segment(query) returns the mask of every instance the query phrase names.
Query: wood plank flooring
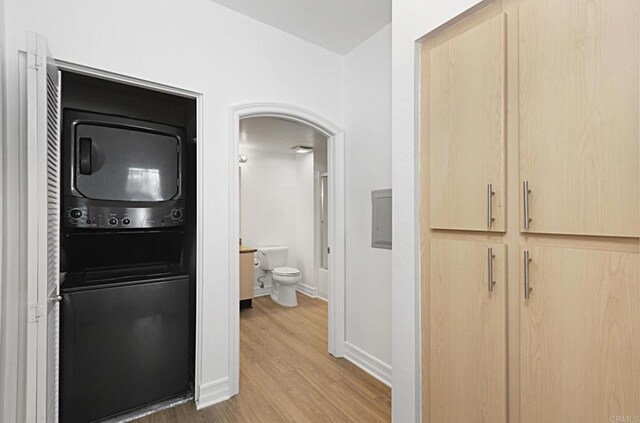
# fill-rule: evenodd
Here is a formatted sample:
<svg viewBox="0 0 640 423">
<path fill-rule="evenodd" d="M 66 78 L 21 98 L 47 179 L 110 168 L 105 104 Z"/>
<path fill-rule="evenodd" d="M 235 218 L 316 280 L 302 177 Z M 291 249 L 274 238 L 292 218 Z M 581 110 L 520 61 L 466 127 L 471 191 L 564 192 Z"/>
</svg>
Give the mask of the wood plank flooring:
<svg viewBox="0 0 640 423">
<path fill-rule="evenodd" d="M 254 299 L 254 308 L 242 310 L 240 316 L 240 393 L 228 401 L 197 411 L 191 402 L 141 418 L 138 423 L 195 422 L 263 422 L 267 423 L 294 422 L 389 422 L 391 418 L 391 393 L 388 387 L 344 359 L 336 359 L 327 353 L 327 302 L 298 294 L 299 307 L 285 308 L 275 304 L 268 296 Z"/>
</svg>

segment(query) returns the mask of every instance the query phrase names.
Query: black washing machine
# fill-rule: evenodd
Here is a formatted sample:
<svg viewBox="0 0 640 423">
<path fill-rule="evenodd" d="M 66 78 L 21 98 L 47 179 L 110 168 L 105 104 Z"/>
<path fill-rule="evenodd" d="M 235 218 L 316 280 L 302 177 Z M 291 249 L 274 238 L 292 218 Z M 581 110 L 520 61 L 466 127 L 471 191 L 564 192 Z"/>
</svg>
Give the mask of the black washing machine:
<svg viewBox="0 0 640 423">
<path fill-rule="evenodd" d="M 190 390 L 189 359 L 189 277 L 168 266 L 149 266 L 137 269 L 129 269 L 116 272 L 97 271 L 79 275 L 69 275 L 62 288 L 61 327 L 61 360 L 60 392 L 61 397 L 60 422 L 90 422 L 112 417 L 162 400 L 187 394 Z"/>
</svg>

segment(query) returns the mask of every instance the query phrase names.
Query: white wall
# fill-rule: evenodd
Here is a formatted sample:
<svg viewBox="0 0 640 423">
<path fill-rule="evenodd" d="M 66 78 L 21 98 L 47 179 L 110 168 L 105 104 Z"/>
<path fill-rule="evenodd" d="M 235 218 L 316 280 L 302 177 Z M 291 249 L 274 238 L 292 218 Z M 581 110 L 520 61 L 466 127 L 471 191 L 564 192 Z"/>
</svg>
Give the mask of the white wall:
<svg viewBox="0 0 640 423">
<path fill-rule="evenodd" d="M 297 192 L 297 162 L 294 154 L 268 151 L 240 149 L 240 154 L 248 156 L 248 161 L 240 165 L 241 169 L 241 213 L 240 220 L 241 230 L 240 234 L 244 245 L 256 247 L 283 245 L 289 246 L 291 253 L 295 249 L 296 241 L 296 201 L 295 196 L 282 194 Z"/>
<path fill-rule="evenodd" d="M 371 248 L 371 190 L 391 188 L 391 173 L 391 27 L 387 26 L 348 54 L 345 58 L 344 99 L 345 103 L 346 155 L 346 341 L 389 367 L 391 364 L 391 251 Z"/>
<path fill-rule="evenodd" d="M 12 228 L 9 244 L 19 246 L 18 228 L 24 227 L 22 195 L 20 189 L 20 125 L 23 114 L 19 107 L 19 75 L 18 50 L 25 50 L 25 31 L 29 29 L 46 35 L 54 56 L 58 59 L 203 93 L 203 133 L 198 136 L 204 150 L 204 206 L 203 282 L 202 375 L 201 400 L 206 403 L 228 396 L 229 330 L 229 252 L 228 109 L 229 105 L 259 101 L 281 102 L 307 108 L 342 127 L 341 89 L 342 57 L 224 8 L 208 0 L 115 0 L 106 2 L 78 0 L 6 0 L 7 60 L 8 131 L 13 143 L 6 143 L 6 203 L 13 206 L 6 214 L 6 227 Z M 20 277 L 20 260 L 27 253 L 16 247 L 6 262 L 11 265 L 3 284 L 10 290 L 2 305 L 10 305 L 4 312 L 11 320 L 9 329 L 12 337 L 7 344 L 16 349 L 20 343 L 17 337 L 18 320 L 26 314 L 18 296 L 24 282 Z M 9 391 L 3 391 L 3 397 L 10 399 L 4 411 L 14 422 L 17 385 L 11 381 Z M 18 352 L 13 351 L 4 369 L 19 369 Z"/>
<path fill-rule="evenodd" d="M 299 269 L 304 279 L 300 282 L 315 292 L 316 285 L 313 268 L 314 242 L 314 223 L 313 219 L 314 189 L 313 172 L 314 154 L 297 154 L 290 152 L 278 152 L 240 148 L 240 154 L 248 156 L 248 161 L 241 165 L 241 236 L 244 245 L 258 248 L 265 246 L 289 246 L 288 265 Z"/>
<path fill-rule="evenodd" d="M 393 206 L 393 293 L 392 297 L 393 369 L 392 409 L 394 422 L 420 422 L 420 377 L 419 254 L 418 209 L 419 203 L 418 162 L 418 101 L 417 88 L 418 66 L 416 40 L 476 4 L 479 0 L 394 0 L 392 14 L 392 128 L 393 146 L 392 150 Z"/>
</svg>

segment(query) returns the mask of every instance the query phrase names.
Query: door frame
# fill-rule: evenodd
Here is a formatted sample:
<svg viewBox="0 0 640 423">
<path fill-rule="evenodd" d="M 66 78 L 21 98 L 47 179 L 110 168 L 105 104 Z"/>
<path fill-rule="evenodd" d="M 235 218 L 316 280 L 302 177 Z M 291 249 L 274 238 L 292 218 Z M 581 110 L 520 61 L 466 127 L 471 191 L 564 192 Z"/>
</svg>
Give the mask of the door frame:
<svg viewBox="0 0 640 423">
<path fill-rule="evenodd" d="M 322 178 L 327 178 L 328 182 L 328 166 L 327 171 L 323 172 L 318 171 L 314 173 L 314 229 L 313 268 L 314 276 L 318 285 L 322 263 L 322 257 L 323 253 L 322 248 L 322 203 L 318 201 L 316 205 L 317 196 L 318 194 L 322 195 Z M 321 292 L 318 286 L 315 291 L 315 296 L 328 302 L 328 286 L 326 292 Z M 327 156 L 327 165 L 328 163 L 328 154 Z M 328 209 L 326 213 L 330 213 Z"/>
<path fill-rule="evenodd" d="M 230 211 L 229 216 L 230 237 L 229 242 L 229 273 L 230 277 L 229 296 L 229 329 L 231 349 L 229 359 L 229 388 L 231 397 L 239 392 L 240 340 L 239 309 L 239 265 L 238 242 L 240 237 L 239 224 L 240 223 L 238 162 L 240 131 L 240 120 L 252 117 L 273 117 L 303 124 L 309 126 L 328 137 L 328 167 L 330 176 L 329 195 L 332 200 L 329 212 L 329 239 L 330 255 L 328 293 L 328 352 L 335 357 L 344 356 L 345 330 L 345 180 L 344 176 L 345 154 L 345 131 L 328 120 L 313 112 L 297 106 L 271 102 L 254 102 L 230 106 L 229 111 L 229 152 L 228 163 Z"/>
<path fill-rule="evenodd" d="M 203 319 L 202 306 L 203 278 L 203 240 L 204 234 L 202 230 L 204 211 L 203 207 L 204 157 L 204 146 L 202 142 L 203 130 L 203 103 L 204 95 L 198 92 L 123 75 L 61 60 L 54 59 L 56 65 L 60 71 L 66 71 L 133 86 L 196 100 L 196 152 L 196 197 L 196 289 L 195 344 L 194 401 L 198 404 L 200 397 L 202 378 L 202 341 Z"/>
</svg>

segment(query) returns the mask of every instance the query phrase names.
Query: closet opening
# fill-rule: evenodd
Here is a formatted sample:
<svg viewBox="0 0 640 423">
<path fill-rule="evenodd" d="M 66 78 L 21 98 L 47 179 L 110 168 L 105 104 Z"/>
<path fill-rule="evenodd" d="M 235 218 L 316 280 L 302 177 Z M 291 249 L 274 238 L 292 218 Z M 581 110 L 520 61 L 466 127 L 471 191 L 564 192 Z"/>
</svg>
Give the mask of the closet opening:
<svg viewBox="0 0 640 423">
<path fill-rule="evenodd" d="M 193 399 L 195 390 L 197 185 L 196 180 L 196 99 L 166 93 L 62 69 L 60 107 L 60 250 L 59 421 L 125 420 L 173 404 Z"/>
</svg>

